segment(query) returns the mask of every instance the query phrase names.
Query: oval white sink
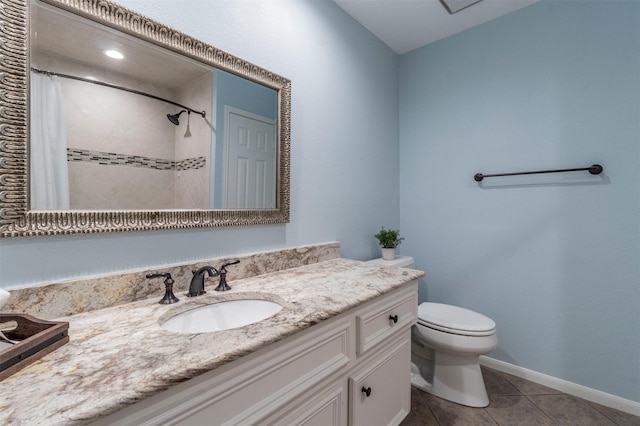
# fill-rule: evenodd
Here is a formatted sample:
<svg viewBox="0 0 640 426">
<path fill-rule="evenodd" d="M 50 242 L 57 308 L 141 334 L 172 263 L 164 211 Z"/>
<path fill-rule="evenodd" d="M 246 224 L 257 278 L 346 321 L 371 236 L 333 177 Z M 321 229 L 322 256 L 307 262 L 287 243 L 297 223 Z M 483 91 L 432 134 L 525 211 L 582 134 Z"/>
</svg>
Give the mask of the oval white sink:
<svg viewBox="0 0 640 426">
<path fill-rule="evenodd" d="M 221 302 L 204 306 L 177 315 L 160 324 L 162 329 L 178 333 L 205 333 L 226 330 L 240 327 L 266 319 L 274 315 L 282 309 L 281 305 L 272 301 L 253 299 L 241 299 Z"/>
</svg>

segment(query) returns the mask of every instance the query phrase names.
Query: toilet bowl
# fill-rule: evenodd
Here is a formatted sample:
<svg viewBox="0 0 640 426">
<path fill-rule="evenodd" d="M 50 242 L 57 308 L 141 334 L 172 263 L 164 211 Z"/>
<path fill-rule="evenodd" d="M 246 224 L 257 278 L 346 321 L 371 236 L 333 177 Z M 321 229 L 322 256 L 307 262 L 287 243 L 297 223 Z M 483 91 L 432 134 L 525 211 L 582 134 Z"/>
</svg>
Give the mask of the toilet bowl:
<svg viewBox="0 0 640 426">
<path fill-rule="evenodd" d="M 497 344 L 496 325 L 494 321 L 479 313 L 459 307 L 444 304 L 425 302 L 418 305 L 418 319 L 412 330 L 411 379 L 412 385 L 431 394 L 453 402 L 472 407 L 487 407 L 489 401 L 479 364 L 479 356 L 486 354 L 495 349 Z M 395 260 L 374 259 L 368 262 L 386 266 L 409 267 L 413 264 L 413 257 L 397 256 Z"/>
<path fill-rule="evenodd" d="M 425 302 L 418 306 L 418 323 L 412 327 L 412 364 L 411 369 L 412 385 L 434 395 L 453 402 L 473 407 L 486 407 L 489 402 L 479 364 L 479 356 L 491 352 L 497 345 L 496 327 L 494 321 L 483 315 L 470 310 L 445 304 Z"/>
</svg>

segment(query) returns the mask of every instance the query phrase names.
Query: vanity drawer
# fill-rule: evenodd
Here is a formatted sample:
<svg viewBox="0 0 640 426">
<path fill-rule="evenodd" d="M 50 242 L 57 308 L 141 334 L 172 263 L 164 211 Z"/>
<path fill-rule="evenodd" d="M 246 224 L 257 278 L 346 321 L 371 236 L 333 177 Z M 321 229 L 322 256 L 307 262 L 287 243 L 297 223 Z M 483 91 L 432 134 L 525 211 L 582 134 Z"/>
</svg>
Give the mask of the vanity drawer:
<svg viewBox="0 0 640 426">
<path fill-rule="evenodd" d="M 356 315 L 357 335 L 356 353 L 361 355 L 381 342 L 409 326 L 413 325 L 417 319 L 417 307 L 418 303 L 417 294 L 417 282 L 415 282 L 398 294 L 391 298 L 385 298 L 379 303 L 375 304 Z"/>
</svg>

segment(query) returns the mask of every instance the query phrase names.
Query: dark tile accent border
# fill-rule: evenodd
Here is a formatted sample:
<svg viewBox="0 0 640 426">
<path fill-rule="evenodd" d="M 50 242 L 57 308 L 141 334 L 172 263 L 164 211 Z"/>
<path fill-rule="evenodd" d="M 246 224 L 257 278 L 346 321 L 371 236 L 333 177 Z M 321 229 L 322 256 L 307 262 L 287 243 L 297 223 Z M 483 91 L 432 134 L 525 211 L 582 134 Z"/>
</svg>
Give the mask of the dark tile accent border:
<svg viewBox="0 0 640 426">
<path fill-rule="evenodd" d="M 105 165 L 114 165 L 147 168 L 158 170 L 180 170 L 198 169 L 204 167 L 206 163 L 205 157 L 191 158 L 177 161 L 133 155 L 121 154 L 80 149 L 71 148 L 67 148 L 67 161 L 72 162 L 90 162 Z"/>
</svg>

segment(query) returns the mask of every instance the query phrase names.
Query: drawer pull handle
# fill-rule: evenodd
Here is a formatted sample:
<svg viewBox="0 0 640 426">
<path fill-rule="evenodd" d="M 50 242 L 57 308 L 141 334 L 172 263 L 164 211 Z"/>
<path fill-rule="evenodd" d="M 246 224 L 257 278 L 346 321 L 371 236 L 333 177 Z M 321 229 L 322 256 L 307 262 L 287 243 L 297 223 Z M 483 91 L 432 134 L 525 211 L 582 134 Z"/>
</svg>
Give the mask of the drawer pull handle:
<svg viewBox="0 0 640 426">
<path fill-rule="evenodd" d="M 395 325 L 398 321 L 398 315 L 392 315 L 394 316 L 389 316 L 389 320 L 393 321 L 393 322 Z"/>
<path fill-rule="evenodd" d="M 363 386 L 361 390 L 364 394 L 365 392 L 366 397 L 369 397 L 371 394 L 371 387 L 366 388 Z"/>
</svg>

